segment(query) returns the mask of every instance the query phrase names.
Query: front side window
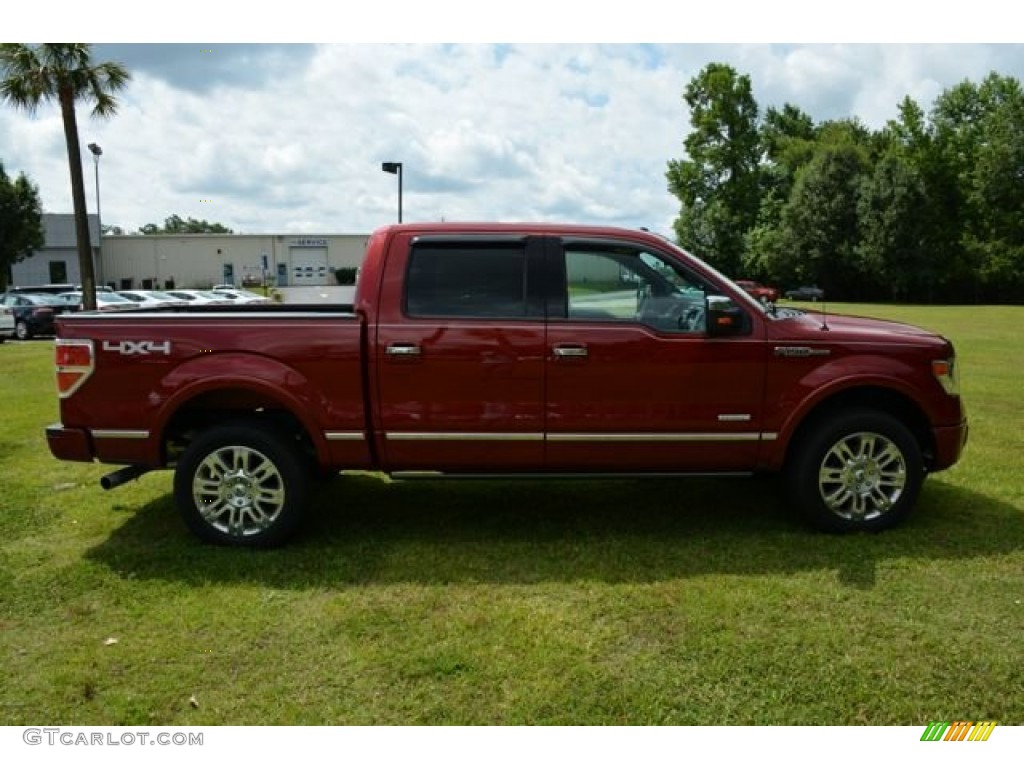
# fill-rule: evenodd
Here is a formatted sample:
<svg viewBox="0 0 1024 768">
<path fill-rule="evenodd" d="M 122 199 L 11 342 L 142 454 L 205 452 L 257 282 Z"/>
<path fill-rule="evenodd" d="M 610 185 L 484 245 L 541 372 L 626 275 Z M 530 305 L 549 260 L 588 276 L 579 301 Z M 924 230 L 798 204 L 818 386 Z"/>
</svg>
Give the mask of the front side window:
<svg viewBox="0 0 1024 768">
<path fill-rule="evenodd" d="M 522 243 L 499 244 L 479 243 L 441 243 L 414 246 L 411 254 L 406 283 L 406 311 L 410 316 L 435 317 L 521 318 L 528 315 L 527 288 L 527 261 L 525 247 Z"/>
<path fill-rule="evenodd" d="M 567 314 L 569 319 L 607 321 L 635 321 L 660 331 L 688 333 L 705 332 L 705 301 L 706 289 L 702 283 L 659 255 L 650 252 L 628 248 L 568 247 L 564 252 L 568 299 Z"/>
</svg>

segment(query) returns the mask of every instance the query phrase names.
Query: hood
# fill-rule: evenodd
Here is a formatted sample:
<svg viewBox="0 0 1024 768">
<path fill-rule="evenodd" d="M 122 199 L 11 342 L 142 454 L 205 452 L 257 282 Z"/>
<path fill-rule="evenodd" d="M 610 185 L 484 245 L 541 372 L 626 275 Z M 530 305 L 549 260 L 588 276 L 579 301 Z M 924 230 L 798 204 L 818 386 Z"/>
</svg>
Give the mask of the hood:
<svg viewBox="0 0 1024 768">
<path fill-rule="evenodd" d="M 936 333 L 909 324 L 866 317 L 813 313 L 808 313 L 779 318 L 769 326 L 769 336 L 776 339 L 874 343 L 918 343 L 930 341 L 945 343 L 944 339 Z"/>
</svg>

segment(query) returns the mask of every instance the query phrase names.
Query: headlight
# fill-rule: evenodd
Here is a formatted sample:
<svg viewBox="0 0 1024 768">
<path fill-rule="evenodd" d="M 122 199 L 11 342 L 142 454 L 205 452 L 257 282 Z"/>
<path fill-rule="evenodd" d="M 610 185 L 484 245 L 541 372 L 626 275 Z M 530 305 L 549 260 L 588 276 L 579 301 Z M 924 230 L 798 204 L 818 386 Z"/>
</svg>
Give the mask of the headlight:
<svg viewBox="0 0 1024 768">
<path fill-rule="evenodd" d="M 959 381 L 954 357 L 948 359 L 936 360 L 932 361 L 932 373 L 939 382 L 948 395 L 959 395 Z"/>
</svg>

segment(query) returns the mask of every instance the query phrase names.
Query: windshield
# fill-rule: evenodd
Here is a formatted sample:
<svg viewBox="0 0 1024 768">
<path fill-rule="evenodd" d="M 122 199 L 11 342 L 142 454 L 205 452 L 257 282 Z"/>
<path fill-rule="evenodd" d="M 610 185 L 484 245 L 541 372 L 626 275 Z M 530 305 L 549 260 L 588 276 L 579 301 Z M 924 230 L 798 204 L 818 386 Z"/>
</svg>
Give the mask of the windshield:
<svg viewBox="0 0 1024 768">
<path fill-rule="evenodd" d="M 747 307 L 754 309 L 770 318 L 776 317 L 773 307 L 766 306 L 752 297 L 733 280 L 722 273 L 718 270 L 701 259 L 665 238 L 668 245 L 672 248 L 684 254 L 690 259 L 694 260 L 712 274 L 714 278 L 732 288 L 734 293 L 739 296 Z"/>
</svg>

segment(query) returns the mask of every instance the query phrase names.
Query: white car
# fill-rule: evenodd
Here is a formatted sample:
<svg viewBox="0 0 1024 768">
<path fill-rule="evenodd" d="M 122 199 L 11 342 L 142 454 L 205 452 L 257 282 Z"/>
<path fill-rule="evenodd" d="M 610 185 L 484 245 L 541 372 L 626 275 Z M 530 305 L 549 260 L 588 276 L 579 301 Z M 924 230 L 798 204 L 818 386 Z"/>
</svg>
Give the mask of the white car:
<svg viewBox="0 0 1024 768">
<path fill-rule="evenodd" d="M 272 300 L 264 296 L 240 289 L 231 288 L 227 289 L 214 288 L 211 292 L 228 299 L 235 304 L 268 304 L 273 303 Z"/>
<path fill-rule="evenodd" d="M 8 336 L 13 337 L 15 334 L 15 319 L 12 307 L 6 306 L 0 306 L 0 344 Z"/>
<path fill-rule="evenodd" d="M 120 295 L 131 301 L 138 303 L 143 308 L 156 308 L 166 306 L 186 306 L 190 303 L 183 299 L 178 298 L 162 291 L 152 290 L 123 290 L 116 292 Z"/>
<path fill-rule="evenodd" d="M 115 293 L 107 291 L 97 291 L 96 296 L 97 311 L 115 311 L 139 308 L 139 304 L 131 301 Z M 58 293 L 58 297 L 68 304 L 70 311 L 79 311 L 83 309 L 81 291 Z"/>
<path fill-rule="evenodd" d="M 164 292 L 172 296 L 187 302 L 192 306 L 209 305 L 229 305 L 233 302 L 226 297 L 220 296 L 210 291 L 189 289 L 171 289 Z"/>
</svg>

